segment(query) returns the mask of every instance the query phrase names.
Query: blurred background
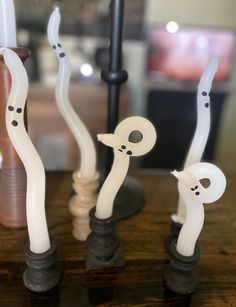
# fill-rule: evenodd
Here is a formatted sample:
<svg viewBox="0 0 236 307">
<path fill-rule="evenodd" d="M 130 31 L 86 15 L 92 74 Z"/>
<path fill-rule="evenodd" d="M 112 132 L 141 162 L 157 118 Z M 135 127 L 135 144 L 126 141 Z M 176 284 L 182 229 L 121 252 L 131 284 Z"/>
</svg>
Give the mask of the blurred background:
<svg viewBox="0 0 236 307">
<path fill-rule="evenodd" d="M 129 72 L 129 81 L 123 86 L 120 104 L 120 119 L 130 115 L 142 115 L 150 118 L 158 130 L 159 138 L 155 149 L 146 157 L 139 161 L 138 166 L 148 168 L 173 169 L 182 167 L 193 135 L 196 123 L 196 100 L 198 81 L 207 62 L 211 56 L 219 57 L 220 63 L 211 93 L 211 103 L 212 121 L 211 132 L 204 156 L 204 160 L 213 161 L 225 171 L 236 171 L 236 141 L 235 137 L 236 125 L 236 57 L 235 40 L 236 20 L 235 16 L 236 2 L 232 0 L 210 0 L 206 1 L 166 0 L 125 0 L 123 56 L 123 67 Z M 29 133 L 48 170 L 76 170 L 79 164 L 79 153 L 74 139 L 57 109 L 54 94 L 57 72 L 57 61 L 47 41 L 46 32 L 48 19 L 55 3 L 50 0 L 15 0 L 19 45 L 28 47 L 32 54 L 26 65 L 31 82 L 28 101 Z M 100 167 L 104 162 L 104 146 L 96 142 L 96 133 L 106 133 L 107 86 L 100 80 L 100 71 L 107 67 L 109 59 L 108 49 L 109 21 L 109 8 L 110 0 L 65 0 L 57 2 L 62 10 L 61 43 L 66 50 L 70 59 L 72 74 L 70 96 L 73 106 L 92 134 L 97 148 Z"/>
</svg>

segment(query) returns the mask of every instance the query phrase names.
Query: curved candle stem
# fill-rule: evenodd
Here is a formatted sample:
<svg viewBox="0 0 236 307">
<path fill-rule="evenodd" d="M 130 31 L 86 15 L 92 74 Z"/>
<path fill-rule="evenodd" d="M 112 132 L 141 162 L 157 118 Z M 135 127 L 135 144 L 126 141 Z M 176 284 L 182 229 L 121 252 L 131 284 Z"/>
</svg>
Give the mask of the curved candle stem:
<svg viewBox="0 0 236 307">
<path fill-rule="evenodd" d="M 195 133 L 187 156 L 184 167 L 185 168 L 193 163 L 200 162 L 205 149 L 210 129 L 210 99 L 209 94 L 212 84 L 214 76 L 217 70 L 218 64 L 218 58 L 212 58 L 207 65 L 203 73 L 198 86 L 197 101 L 197 123 Z M 177 213 L 177 215 L 173 215 L 172 218 L 175 221 L 182 224 L 184 221 L 186 215 L 186 211 L 184 202 L 179 198 Z"/>
<path fill-rule="evenodd" d="M 102 142 L 106 145 L 113 148 L 114 155 L 114 159 L 112 167 L 102 187 L 98 197 L 96 208 L 96 217 L 102 219 L 108 218 L 112 215 L 113 209 L 113 203 L 116 195 L 120 187 L 124 180 L 127 173 L 131 156 L 140 156 L 145 154 L 152 149 L 156 141 L 156 131 L 151 122 L 144 118 L 139 116 L 134 116 L 124 119 L 116 128 L 114 134 L 108 134 L 98 135 L 98 140 Z M 133 132 L 138 132 L 141 134 L 141 138 L 138 142 L 134 143 L 130 141 L 130 137 Z"/>
<path fill-rule="evenodd" d="M 112 168 L 105 181 L 102 187 L 98 196 L 96 208 L 96 217 L 102 219 L 108 218 L 112 216 L 114 200 L 123 182 L 128 171 L 130 159 L 122 153 L 118 151 L 114 151 L 114 159 L 113 163 Z"/>
<path fill-rule="evenodd" d="M 226 183 L 225 177 L 221 170 L 214 165 L 209 163 L 199 162 L 190 165 L 181 172 L 172 172 L 173 175 L 178 178 L 178 188 L 180 195 L 184 202 L 186 207 L 186 218 L 179 234 L 176 250 L 182 255 L 188 257 L 194 255 L 195 245 L 203 226 L 204 220 L 204 210 L 203 203 L 212 203 L 219 199 L 225 191 Z M 209 179 L 209 186 L 205 188 L 201 183 L 202 179 Z"/>
<path fill-rule="evenodd" d="M 0 0 L 0 30 L 1 28 L 0 35 L 0 47 L 8 47 L 10 48 L 17 47 L 16 28 L 15 11 L 14 4 L 13 0 Z"/>
<path fill-rule="evenodd" d="M 67 56 L 65 52 L 60 43 L 59 36 L 60 16 L 60 12 L 58 8 L 55 8 L 49 20 L 48 27 L 48 38 L 49 42 L 52 47 L 54 52 L 57 57 L 59 66 L 57 82 L 56 89 L 56 101 L 59 109 L 66 122 L 73 134 L 75 138 L 80 149 L 81 154 L 80 171 L 80 176 L 87 179 L 93 177 L 96 173 L 96 152 L 94 144 L 92 139 L 88 131 L 72 107 L 69 100 L 69 93 L 70 74 L 71 76 L 69 61 Z"/>
<path fill-rule="evenodd" d="M 45 212 L 45 173 L 43 164 L 26 131 L 24 124 L 24 110 L 28 89 L 28 78 L 24 67 L 20 59 L 12 50 L 3 48 L 1 51 L 12 78 L 12 85 L 7 105 L 6 116 L 6 126 L 10 139 L 23 163 L 27 174 L 27 194 L 26 203 L 27 221 L 30 244 L 30 249 L 35 253 L 42 253 L 46 251 L 50 248 L 50 244 L 48 231 Z"/>
</svg>

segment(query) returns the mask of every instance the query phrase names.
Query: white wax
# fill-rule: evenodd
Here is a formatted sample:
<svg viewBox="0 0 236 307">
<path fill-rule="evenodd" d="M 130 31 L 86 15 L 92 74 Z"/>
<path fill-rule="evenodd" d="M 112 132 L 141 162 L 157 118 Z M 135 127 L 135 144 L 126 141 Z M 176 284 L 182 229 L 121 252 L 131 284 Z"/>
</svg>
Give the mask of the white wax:
<svg viewBox="0 0 236 307">
<path fill-rule="evenodd" d="M 226 179 L 223 173 L 219 168 L 212 164 L 200 162 L 192 164 L 181 172 L 172 172 L 173 175 L 178 178 L 178 188 L 180 196 L 183 200 L 186 207 L 186 218 L 179 234 L 176 248 L 179 253 L 184 256 L 192 256 L 194 253 L 195 245 L 204 223 L 204 210 L 203 203 L 211 203 L 217 201 L 224 193 L 226 186 Z M 200 181 L 202 179 L 208 179 L 210 183 L 208 187 L 205 188 Z"/>
<path fill-rule="evenodd" d="M 15 12 L 14 4 L 13 0 L 0 0 L 0 47 L 8 47 L 10 48 L 17 47 L 16 27 Z"/>
<path fill-rule="evenodd" d="M 58 71 L 58 75 L 56 89 L 56 101 L 59 109 L 66 122 L 74 136 L 76 140 L 81 153 L 80 170 L 80 176 L 83 178 L 88 179 L 96 175 L 96 152 L 94 144 L 92 139 L 87 129 L 74 110 L 71 105 L 69 99 L 69 92 L 70 78 L 71 74 L 69 60 L 64 50 L 61 46 L 59 38 L 59 32 L 60 20 L 61 20 L 59 8 L 56 7 L 52 13 L 49 20 L 47 32 L 48 34 L 48 40 L 53 49 L 54 52 L 57 57 L 59 66 Z"/>
<path fill-rule="evenodd" d="M 28 91 L 28 78 L 24 67 L 20 59 L 15 52 L 6 48 L 2 48 L 1 53 L 10 72 L 12 80 L 12 85 L 7 104 L 6 115 L 6 125 L 9 136 L 10 139 L 24 165 L 27 176 L 27 193 L 26 202 L 27 222 L 31 251 L 35 253 L 42 253 L 46 251 L 50 248 L 50 243 L 45 212 L 45 172 L 42 162 L 27 133 L 24 124 L 24 109 Z"/>
<path fill-rule="evenodd" d="M 200 162 L 205 149 L 209 134 L 210 130 L 211 117 L 210 116 L 210 99 L 209 95 L 215 73 L 216 73 L 218 66 L 218 59 L 214 57 L 208 63 L 202 75 L 198 86 L 197 101 L 197 123 L 195 133 L 185 162 L 184 169 L 191 164 L 198 162 Z M 186 209 L 183 200 L 179 198 L 177 213 L 178 214 L 171 216 L 174 221 L 182 224 L 184 222 L 186 214 Z"/>
<path fill-rule="evenodd" d="M 114 159 L 112 168 L 102 187 L 98 196 L 96 207 L 96 217 L 102 219 L 109 218 L 113 212 L 113 205 L 115 197 L 126 176 L 128 169 L 131 156 L 140 156 L 145 154 L 152 149 L 156 141 L 156 131 L 151 122 L 144 118 L 139 116 L 132 116 L 134 117 L 129 117 L 122 121 L 116 128 L 114 134 L 106 134 L 98 135 L 98 140 L 110 147 L 114 148 Z M 130 134 L 135 131 L 142 133 L 142 138 L 139 142 L 135 143 L 130 142 L 129 139 Z"/>
</svg>

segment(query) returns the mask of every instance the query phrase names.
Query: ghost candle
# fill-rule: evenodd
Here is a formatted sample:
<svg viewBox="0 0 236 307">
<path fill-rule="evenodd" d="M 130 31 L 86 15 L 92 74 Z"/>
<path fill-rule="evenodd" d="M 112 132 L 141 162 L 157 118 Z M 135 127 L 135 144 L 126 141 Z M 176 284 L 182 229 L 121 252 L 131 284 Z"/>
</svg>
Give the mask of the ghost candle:
<svg viewBox="0 0 236 307">
<path fill-rule="evenodd" d="M 99 176 L 96 170 L 96 150 L 92 138 L 87 129 L 74 110 L 69 100 L 70 70 L 69 60 L 67 55 L 60 42 L 59 35 L 60 20 L 61 20 L 60 12 L 57 6 L 52 13 L 49 20 L 47 32 L 48 34 L 48 40 L 58 60 L 58 75 L 56 89 L 56 101 L 59 109 L 75 138 L 79 148 L 81 156 L 80 163 L 80 167 L 79 171 L 74 172 L 73 176 L 74 182 L 73 186 L 76 193 L 71 199 L 69 203 L 70 212 L 75 217 L 73 221 L 73 235 L 76 239 L 84 241 L 90 232 L 88 215 L 91 208 L 95 205 L 96 199 L 96 192 L 99 184 L 98 180 Z"/>
<path fill-rule="evenodd" d="M 195 163 L 200 162 L 205 149 L 210 129 L 210 99 L 209 94 L 215 73 L 216 73 L 218 65 L 218 58 L 212 58 L 208 63 L 203 73 L 198 86 L 197 101 L 197 123 L 195 133 L 187 156 L 184 167 L 185 168 L 191 164 Z M 183 224 L 185 217 L 186 212 L 184 203 L 180 196 L 178 205 L 177 214 L 172 215 L 172 220 L 177 223 Z"/>
<path fill-rule="evenodd" d="M 16 29 L 15 12 L 14 4 L 13 0 L 0 0 L 0 47 L 7 47 L 11 48 L 17 46 Z"/>
<path fill-rule="evenodd" d="M 217 201 L 224 193 L 226 186 L 226 180 L 224 175 L 220 169 L 214 165 L 209 163 L 199 163 L 201 162 L 192 164 L 181 172 L 171 172 L 178 180 L 178 190 L 186 206 L 186 218 L 178 236 L 177 243 L 174 239 L 170 248 L 171 259 L 164 272 L 164 280 L 166 284 L 171 290 L 180 294 L 188 294 L 194 292 L 197 286 L 198 280 L 196 266 L 199 256 L 199 249 L 196 243 L 204 223 L 204 209 L 203 204 L 211 203 Z M 207 180 L 207 188 L 202 184 L 203 180 Z"/>
<path fill-rule="evenodd" d="M 56 7 L 50 17 L 48 25 L 48 40 L 53 49 L 56 56 L 57 56 L 59 67 L 57 83 L 56 88 L 56 99 L 58 107 L 61 113 L 71 130 L 77 142 L 81 152 L 80 176 L 87 179 L 93 177 L 96 173 L 96 153 L 94 144 L 90 135 L 88 131 L 72 107 L 69 100 L 68 93 L 69 89 L 70 75 L 71 75 L 69 61 L 65 51 L 62 47 L 59 40 L 60 12 L 58 7 Z"/>
<path fill-rule="evenodd" d="M 113 205 L 115 197 L 123 182 L 127 173 L 130 161 L 130 157 L 143 155 L 150 151 L 156 142 L 156 132 L 154 126 L 145 118 L 138 116 L 134 116 L 124 119 L 116 128 L 114 134 L 103 134 L 98 135 L 98 139 L 106 145 L 113 148 L 114 155 L 114 159 L 112 167 L 100 191 L 97 202 L 96 208 L 93 208 L 90 212 L 90 225 L 92 230 L 86 242 L 86 265 L 87 269 L 98 269 L 110 267 L 116 267 L 123 266 L 125 262 L 123 257 L 122 246 L 119 238 L 115 231 L 115 220 L 113 214 Z M 135 132 L 136 134 L 136 139 L 131 139 Z"/>
<path fill-rule="evenodd" d="M 98 135 L 98 140 L 108 146 L 113 148 L 114 154 L 114 159 L 112 168 L 101 189 L 98 198 L 96 206 L 96 217 L 100 219 L 106 219 L 112 215 L 114 199 L 120 187 L 124 180 L 127 173 L 130 161 L 130 157 L 143 155 L 150 151 L 156 142 L 156 131 L 152 124 L 145 118 L 137 116 L 133 116 L 122 121 L 115 130 L 114 134 L 103 134 Z M 142 135 L 140 142 L 135 143 L 129 142 L 129 137 L 135 130 Z"/>
<path fill-rule="evenodd" d="M 30 243 L 26 250 L 26 260 L 28 267 L 25 272 L 24 277 L 25 286 L 31 290 L 39 292 L 48 290 L 56 285 L 59 279 L 59 273 L 56 263 L 55 255 L 56 246 L 54 241 L 50 242 L 45 212 L 45 172 L 42 162 L 31 141 L 26 131 L 24 124 L 24 110 L 28 89 L 28 78 L 24 67 L 20 59 L 14 51 L 3 47 L 0 52 L 3 56 L 6 64 L 10 72 L 12 80 L 12 84 L 10 94 L 8 100 L 6 114 L 6 126 L 10 139 L 25 167 L 27 176 L 27 192 L 26 203 L 27 223 Z"/>
</svg>

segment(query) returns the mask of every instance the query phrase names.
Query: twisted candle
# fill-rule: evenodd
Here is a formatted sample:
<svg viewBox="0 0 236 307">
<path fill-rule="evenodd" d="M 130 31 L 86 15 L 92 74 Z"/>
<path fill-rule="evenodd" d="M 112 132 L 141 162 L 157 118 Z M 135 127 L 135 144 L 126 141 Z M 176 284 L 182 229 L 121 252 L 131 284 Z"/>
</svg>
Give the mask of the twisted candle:
<svg viewBox="0 0 236 307">
<path fill-rule="evenodd" d="M 81 153 L 80 172 L 79 170 L 80 177 L 88 179 L 96 175 L 96 152 L 94 144 L 92 139 L 87 129 L 74 110 L 71 105 L 69 99 L 69 86 L 71 73 L 70 68 L 69 60 L 67 55 L 60 42 L 59 35 L 59 30 L 61 18 L 59 9 L 57 6 L 52 13 L 49 20 L 47 31 L 48 36 L 48 40 L 58 60 L 58 75 L 56 87 L 56 101 L 59 109 L 66 122 L 73 134 L 75 138 Z"/>
<path fill-rule="evenodd" d="M 44 167 L 40 158 L 27 133 L 24 124 L 24 109 L 28 91 L 28 78 L 24 67 L 20 59 L 14 51 L 3 47 L 0 52 L 3 56 L 6 64 L 10 72 L 12 80 L 12 85 L 7 105 L 6 116 L 6 126 L 11 141 L 24 165 L 27 176 L 27 190 L 26 205 L 27 221 L 30 244 L 31 251 L 35 253 L 42 253 L 46 251 L 50 248 L 50 244 L 48 231 L 45 212 L 45 174 Z"/>
<path fill-rule="evenodd" d="M 212 58 L 208 63 L 202 75 L 198 86 L 197 101 L 197 123 L 195 132 L 185 163 L 184 168 L 194 163 L 200 162 L 205 149 L 210 130 L 210 124 L 211 120 L 210 115 L 210 100 L 209 93 L 212 85 L 213 79 L 218 67 L 218 58 Z M 172 215 L 172 219 L 176 222 L 183 224 L 185 219 L 186 211 L 185 206 L 183 200 L 179 199 L 177 213 L 178 214 Z"/>
</svg>

